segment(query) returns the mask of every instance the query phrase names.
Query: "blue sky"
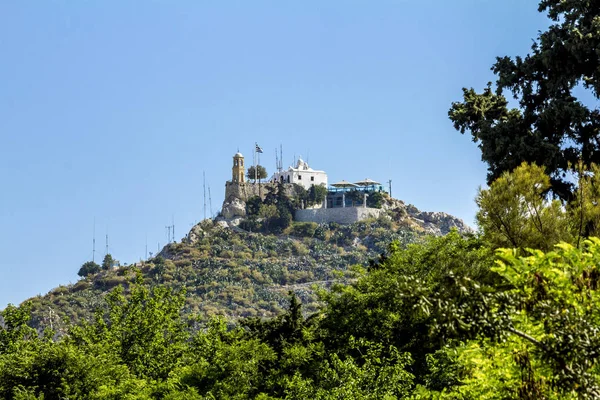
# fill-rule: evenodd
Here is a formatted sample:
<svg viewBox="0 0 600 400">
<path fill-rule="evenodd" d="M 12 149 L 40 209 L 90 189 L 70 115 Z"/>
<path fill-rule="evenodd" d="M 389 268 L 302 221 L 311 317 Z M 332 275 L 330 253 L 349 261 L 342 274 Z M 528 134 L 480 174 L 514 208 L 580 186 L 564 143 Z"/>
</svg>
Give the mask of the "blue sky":
<svg viewBox="0 0 600 400">
<path fill-rule="evenodd" d="M 97 262 L 104 254 L 105 234 L 109 234 L 109 251 L 122 262 L 133 263 L 144 256 L 146 237 L 150 252 L 167 241 L 165 227 L 174 218 L 177 239 L 183 237 L 203 215 L 202 171 L 212 194 L 212 208 L 215 213 L 223 202 L 224 182 L 231 177 L 231 157 L 238 149 L 250 159 L 254 141 L 266 150 L 261 160 L 270 173 L 275 167 L 275 148 L 283 144 L 285 166 L 291 164 L 294 155 L 308 158 L 313 168 L 326 170 L 331 180 L 392 179 L 394 196 L 425 210 L 449 212 L 473 225 L 476 190 L 485 181 L 486 169 L 471 138 L 455 132 L 446 115 L 452 101 L 459 100 L 464 86 L 480 89 L 493 77 L 490 68 L 496 56 L 526 54 L 536 33 L 548 23 L 533 0 L 377 1 L 57 1 L 0 1 L 0 254 L 0 308 L 46 292 L 59 285 L 76 282 L 79 266 L 92 257 L 93 224 L 96 220 Z"/>
</svg>

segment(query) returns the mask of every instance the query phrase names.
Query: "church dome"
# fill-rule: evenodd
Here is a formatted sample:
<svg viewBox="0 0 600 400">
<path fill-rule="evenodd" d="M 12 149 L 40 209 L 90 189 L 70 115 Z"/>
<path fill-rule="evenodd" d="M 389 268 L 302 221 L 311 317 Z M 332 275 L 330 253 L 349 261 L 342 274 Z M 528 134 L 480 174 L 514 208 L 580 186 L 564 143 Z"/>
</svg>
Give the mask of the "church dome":
<svg viewBox="0 0 600 400">
<path fill-rule="evenodd" d="M 234 158 L 243 158 L 243 155 L 239 152 L 237 152 L 234 156 Z"/>
</svg>

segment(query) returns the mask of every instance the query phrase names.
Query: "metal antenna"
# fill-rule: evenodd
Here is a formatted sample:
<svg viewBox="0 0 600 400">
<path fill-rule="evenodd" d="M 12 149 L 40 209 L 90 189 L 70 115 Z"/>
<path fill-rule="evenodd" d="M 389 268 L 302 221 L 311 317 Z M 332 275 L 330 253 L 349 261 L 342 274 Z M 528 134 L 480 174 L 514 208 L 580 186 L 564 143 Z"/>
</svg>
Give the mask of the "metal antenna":
<svg viewBox="0 0 600 400">
<path fill-rule="evenodd" d="M 203 170 L 203 182 L 204 200 L 204 219 L 206 219 L 206 211 L 207 207 L 206 202 L 206 184 L 205 177 L 205 173 Z"/>
<path fill-rule="evenodd" d="M 96 261 L 95 260 L 95 218 L 94 216 L 93 231 L 93 253 L 92 262 Z"/>
<path fill-rule="evenodd" d="M 108 232 L 106 235 L 105 255 L 108 255 L 109 251 L 108 238 Z"/>
<path fill-rule="evenodd" d="M 391 178 L 388 182 L 389 188 L 389 195 L 391 199 L 392 197 L 392 181 Z"/>
<path fill-rule="evenodd" d="M 256 153 L 257 142 L 255 142 L 255 146 L 253 152 L 254 173 L 254 183 L 256 183 L 257 179 L 257 151 Z"/>
<path fill-rule="evenodd" d="M 174 219 L 174 215 L 172 215 L 172 234 L 173 242 L 175 242 L 175 228 Z"/>
<path fill-rule="evenodd" d="M 171 242 L 171 226 L 167 226 L 165 227 L 167 230 L 168 237 L 167 240 L 168 244 L 172 243 Z"/>
<path fill-rule="evenodd" d="M 212 208 L 212 199 L 211 194 L 210 185 L 208 186 L 209 202 L 210 216 L 212 220 L 213 215 Z"/>
</svg>

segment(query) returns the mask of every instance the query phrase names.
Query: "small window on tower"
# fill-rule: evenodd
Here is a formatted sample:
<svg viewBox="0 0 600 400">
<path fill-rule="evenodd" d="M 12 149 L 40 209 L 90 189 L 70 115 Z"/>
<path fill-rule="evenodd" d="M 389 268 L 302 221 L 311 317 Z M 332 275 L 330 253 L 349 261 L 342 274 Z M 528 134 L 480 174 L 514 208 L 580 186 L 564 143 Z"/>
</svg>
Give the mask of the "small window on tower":
<svg viewBox="0 0 600 400">
<path fill-rule="evenodd" d="M 302 178 L 302 176 L 300 175 L 298 175 L 298 180 L 301 180 Z"/>
<path fill-rule="evenodd" d="M 314 176 L 311 176 L 311 181 L 314 181 Z"/>
</svg>

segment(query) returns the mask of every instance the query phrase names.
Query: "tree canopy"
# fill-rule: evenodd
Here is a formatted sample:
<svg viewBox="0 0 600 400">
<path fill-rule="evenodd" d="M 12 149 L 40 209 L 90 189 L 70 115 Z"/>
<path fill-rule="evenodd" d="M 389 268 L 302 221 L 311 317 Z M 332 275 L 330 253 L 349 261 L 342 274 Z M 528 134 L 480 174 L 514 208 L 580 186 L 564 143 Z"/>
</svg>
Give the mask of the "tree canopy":
<svg viewBox="0 0 600 400">
<path fill-rule="evenodd" d="M 111 254 L 106 254 L 104 258 L 103 257 L 102 268 L 104 270 L 108 270 L 112 268 L 115 261 L 112 256 Z"/>
<path fill-rule="evenodd" d="M 551 188 L 554 194 L 564 200 L 570 199 L 573 194 L 574 186 L 569 180 L 567 174 L 572 171 L 580 160 L 586 165 L 600 162 L 600 110 L 595 102 L 588 99 L 598 99 L 600 86 L 600 33 L 599 24 L 600 4 L 594 1 L 556 0 L 542 0 L 539 5 L 539 11 L 547 13 L 553 24 L 545 31 L 540 33 L 529 54 L 524 57 L 498 57 L 491 70 L 498 76 L 494 88 L 491 83 L 479 94 L 473 89 L 463 89 L 463 100 L 452 104 L 449 115 L 456 129 L 463 133 L 469 131 L 474 141 L 478 143 L 482 153 L 482 160 L 488 164 L 488 184 L 500 177 L 503 172 L 511 171 L 525 161 L 545 167 L 550 177 Z M 517 102 L 516 108 L 511 108 L 506 96 L 509 92 Z"/>
<path fill-rule="evenodd" d="M 250 166 L 247 171 L 247 176 L 248 180 L 257 180 L 266 179 L 268 176 L 267 170 L 261 165 L 257 165 L 255 169 L 255 166 Z M 256 170 L 256 175 L 255 173 Z"/>
<path fill-rule="evenodd" d="M 80 268 L 78 272 L 78 276 L 84 277 L 99 272 L 101 268 L 98 264 L 92 261 L 88 261 L 83 264 Z"/>
</svg>

